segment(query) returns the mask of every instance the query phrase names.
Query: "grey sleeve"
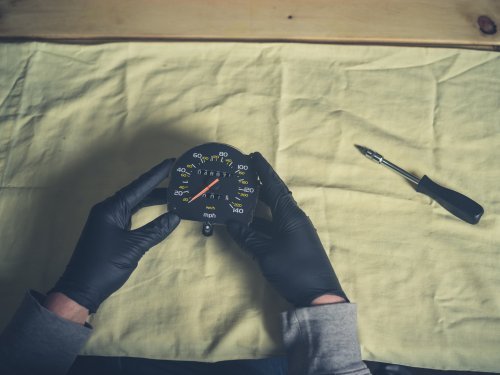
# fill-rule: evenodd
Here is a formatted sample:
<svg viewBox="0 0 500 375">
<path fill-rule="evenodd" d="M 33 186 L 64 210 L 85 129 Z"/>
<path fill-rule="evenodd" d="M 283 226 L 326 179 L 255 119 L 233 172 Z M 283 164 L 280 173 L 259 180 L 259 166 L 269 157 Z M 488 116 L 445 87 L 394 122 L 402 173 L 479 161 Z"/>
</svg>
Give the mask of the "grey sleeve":
<svg viewBox="0 0 500 375">
<path fill-rule="evenodd" d="M 289 375 L 323 375 L 332 374 L 366 375 L 371 373 L 362 361 L 357 334 L 356 309 L 355 305 L 348 303 L 338 303 L 291 310 L 282 314 L 283 337 L 287 354 L 289 370 Z"/>
<path fill-rule="evenodd" d="M 92 330 L 89 325 L 84 326 L 61 318 L 41 305 L 44 296 L 37 292 L 31 291 L 26 294 L 24 299 L 14 316 L 0 336 L 0 374 L 49 374 L 53 375 L 64 374 L 68 371 L 79 352 L 88 338 Z"/>
</svg>

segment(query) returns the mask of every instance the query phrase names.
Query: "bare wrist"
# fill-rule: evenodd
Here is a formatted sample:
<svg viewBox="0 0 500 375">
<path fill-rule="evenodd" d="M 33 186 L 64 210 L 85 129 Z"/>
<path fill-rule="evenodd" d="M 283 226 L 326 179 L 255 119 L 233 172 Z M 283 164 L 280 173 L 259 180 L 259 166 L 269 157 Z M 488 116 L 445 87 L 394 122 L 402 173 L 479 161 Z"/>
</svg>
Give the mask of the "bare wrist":
<svg viewBox="0 0 500 375">
<path fill-rule="evenodd" d="M 48 310 L 51 311 L 62 318 L 79 324 L 84 324 L 89 315 L 89 310 L 83 306 L 82 306 L 62 293 L 56 292 L 54 293 L 50 293 L 45 299 L 43 303 L 44 307 Z"/>
<path fill-rule="evenodd" d="M 335 295 L 329 294 L 325 294 L 323 295 L 318 297 L 314 299 L 311 303 L 312 306 L 319 305 L 328 304 L 332 304 L 346 302 L 345 298 Z"/>
</svg>

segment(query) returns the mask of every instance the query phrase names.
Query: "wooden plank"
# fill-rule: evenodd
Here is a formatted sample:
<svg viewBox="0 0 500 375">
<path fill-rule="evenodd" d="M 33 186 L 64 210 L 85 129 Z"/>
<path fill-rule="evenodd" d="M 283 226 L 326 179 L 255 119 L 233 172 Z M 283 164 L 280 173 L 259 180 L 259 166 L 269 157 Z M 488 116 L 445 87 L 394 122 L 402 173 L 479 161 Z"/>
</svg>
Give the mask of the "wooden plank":
<svg viewBox="0 0 500 375">
<path fill-rule="evenodd" d="M 481 31 L 477 21 L 480 16 L 487 16 L 494 23 L 500 22 L 500 0 L 280 0 L 146 0 L 0 0 L 0 38 L 25 38 L 66 40 L 107 39 L 224 40 L 253 41 L 289 41 L 327 43 L 360 43 L 453 46 L 463 46 L 490 49 L 500 49 L 500 37 L 494 24 L 483 23 L 483 29 L 491 35 Z"/>
</svg>

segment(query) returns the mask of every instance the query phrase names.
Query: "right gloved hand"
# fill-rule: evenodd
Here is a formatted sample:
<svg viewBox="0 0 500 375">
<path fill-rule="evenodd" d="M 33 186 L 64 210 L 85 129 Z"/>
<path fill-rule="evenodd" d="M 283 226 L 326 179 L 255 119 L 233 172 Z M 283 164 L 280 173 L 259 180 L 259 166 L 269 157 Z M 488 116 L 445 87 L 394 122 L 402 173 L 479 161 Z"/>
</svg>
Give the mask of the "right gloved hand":
<svg viewBox="0 0 500 375">
<path fill-rule="evenodd" d="M 257 172 L 262 184 L 259 198 L 271 208 L 272 216 L 272 222 L 256 217 L 249 227 L 233 220 L 227 223 L 228 232 L 237 243 L 252 254 L 259 264 L 264 276 L 288 301 L 298 307 L 310 306 L 312 301 L 321 296 L 328 295 L 338 296 L 348 300 L 337 278 L 327 255 L 312 223 L 308 217 L 298 206 L 288 188 L 260 153 L 252 153 L 251 157 L 252 163 Z"/>
</svg>

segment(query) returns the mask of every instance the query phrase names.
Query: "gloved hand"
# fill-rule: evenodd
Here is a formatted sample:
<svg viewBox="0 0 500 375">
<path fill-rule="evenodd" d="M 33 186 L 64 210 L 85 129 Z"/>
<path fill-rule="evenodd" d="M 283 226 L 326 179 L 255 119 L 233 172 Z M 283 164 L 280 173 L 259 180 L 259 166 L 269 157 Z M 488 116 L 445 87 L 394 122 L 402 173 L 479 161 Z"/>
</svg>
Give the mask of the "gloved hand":
<svg viewBox="0 0 500 375">
<path fill-rule="evenodd" d="M 89 310 L 93 314 L 102 302 L 124 284 L 136 267 L 142 256 L 151 248 L 163 240 L 173 231 L 180 221 L 179 217 L 172 213 L 166 213 L 140 228 L 130 231 L 132 214 L 142 207 L 166 203 L 166 189 L 154 189 L 170 172 L 174 159 L 168 159 L 153 168 L 109 198 L 95 205 L 92 209 L 72 257 L 64 273 L 50 292 L 59 292 L 64 294 Z"/>
<path fill-rule="evenodd" d="M 227 223 L 228 232 L 239 245 L 251 253 L 259 264 L 264 276 L 288 301 L 298 307 L 309 306 L 314 299 L 323 295 L 328 294 L 339 296 L 347 300 L 314 227 L 307 215 L 299 208 L 288 188 L 260 153 L 252 153 L 251 159 L 261 181 L 260 199 L 271 208 L 273 222 L 256 217 L 249 227 L 233 220 Z"/>
</svg>

